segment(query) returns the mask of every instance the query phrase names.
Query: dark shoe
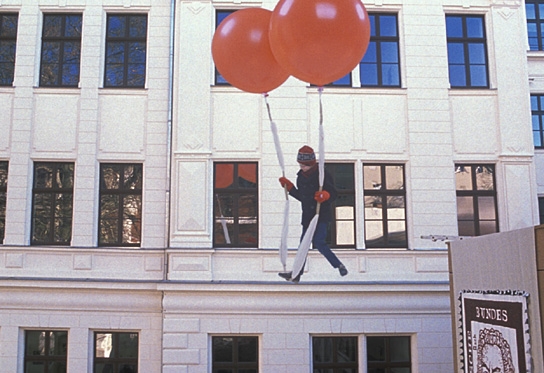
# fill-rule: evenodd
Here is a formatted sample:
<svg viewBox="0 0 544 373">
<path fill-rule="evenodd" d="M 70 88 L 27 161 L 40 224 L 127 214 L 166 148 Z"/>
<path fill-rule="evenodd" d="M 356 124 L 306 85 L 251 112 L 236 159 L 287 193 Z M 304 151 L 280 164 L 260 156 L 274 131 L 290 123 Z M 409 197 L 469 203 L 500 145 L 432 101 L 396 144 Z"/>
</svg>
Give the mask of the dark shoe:
<svg viewBox="0 0 544 373">
<path fill-rule="evenodd" d="M 292 272 L 281 272 L 279 273 L 278 274 L 278 275 L 288 281 L 291 281 L 292 279 Z"/>
<path fill-rule="evenodd" d="M 346 268 L 343 264 L 340 264 L 338 267 L 339 272 L 341 276 L 346 276 L 348 274 L 348 270 Z"/>
<path fill-rule="evenodd" d="M 299 273 L 300 274 L 291 280 L 294 283 L 299 283 L 302 273 L 303 272 Z"/>
</svg>

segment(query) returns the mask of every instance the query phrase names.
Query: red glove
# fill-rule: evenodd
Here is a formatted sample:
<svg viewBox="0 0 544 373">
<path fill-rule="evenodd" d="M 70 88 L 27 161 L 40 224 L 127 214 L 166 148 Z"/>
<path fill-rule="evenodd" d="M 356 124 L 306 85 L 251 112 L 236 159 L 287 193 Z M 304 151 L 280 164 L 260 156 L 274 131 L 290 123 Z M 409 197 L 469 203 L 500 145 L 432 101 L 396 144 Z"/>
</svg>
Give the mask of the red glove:
<svg viewBox="0 0 544 373">
<path fill-rule="evenodd" d="M 322 203 L 326 201 L 330 198 L 330 193 L 325 190 L 321 190 L 323 191 L 317 191 L 314 196 L 314 198 L 317 202 Z"/>
<path fill-rule="evenodd" d="M 287 191 L 290 191 L 293 187 L 294 185 L 290 180 L 285 177 L 281 177 L 280 176 L 279 181 L 282 187 L 287 188 Z"/>
</svg>

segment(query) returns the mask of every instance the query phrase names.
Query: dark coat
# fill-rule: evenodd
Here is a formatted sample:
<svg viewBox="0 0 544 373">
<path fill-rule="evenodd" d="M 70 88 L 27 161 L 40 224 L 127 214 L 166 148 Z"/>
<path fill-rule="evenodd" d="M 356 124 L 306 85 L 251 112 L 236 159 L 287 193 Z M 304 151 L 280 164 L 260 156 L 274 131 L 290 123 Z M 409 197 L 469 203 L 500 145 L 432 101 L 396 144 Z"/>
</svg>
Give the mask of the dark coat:
<svg viewBox="0 0 544 373">
<path fill-rule="evenodd" d="M 315 192 L 319 190 L 319 173 L 317 164 L 305 173 L 301 169 L 297 174 L 296 187 L 291 188 L 289 194 L 301 202 L 302 210 L 302 217 L 301 224 L 306 228 L 316 213 L 317 202 L 314 198 Z M 318 223 L 327 223 L 332 221 L 332 211 L 331 202 L 335 200 L 337 196 L 337 191 L 333 183 L 331 175 L 325 171 L 323 190 L 326 190 L 330 195 L 330 199 L 321 204 Z"/>
</svg>

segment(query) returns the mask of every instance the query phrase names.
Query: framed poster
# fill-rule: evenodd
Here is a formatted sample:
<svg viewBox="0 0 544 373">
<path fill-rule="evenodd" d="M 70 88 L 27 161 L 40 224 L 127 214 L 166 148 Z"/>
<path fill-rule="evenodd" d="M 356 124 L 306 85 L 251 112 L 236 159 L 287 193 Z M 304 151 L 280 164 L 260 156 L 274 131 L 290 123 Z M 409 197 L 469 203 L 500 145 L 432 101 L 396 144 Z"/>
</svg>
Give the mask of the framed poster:
<svg viewBox="0 0 544 373">
<path fill-rule="evenodd" d="M 529 337 L 529 329 L 527 317 L 527 294 L 523 292 L 479 292 L 463 291 L 461 295 L 462 321 L 462 342 L 464 357 L 464 373 L 517 373 L 530 372 Z"/>
</svg>

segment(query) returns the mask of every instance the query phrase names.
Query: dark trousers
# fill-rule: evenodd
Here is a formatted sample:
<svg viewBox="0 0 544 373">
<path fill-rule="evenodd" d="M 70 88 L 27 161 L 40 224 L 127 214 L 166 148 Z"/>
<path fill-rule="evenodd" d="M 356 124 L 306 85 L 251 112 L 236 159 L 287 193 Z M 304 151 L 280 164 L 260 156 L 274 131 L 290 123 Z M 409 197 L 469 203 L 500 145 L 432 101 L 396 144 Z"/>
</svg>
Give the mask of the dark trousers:
<svg viewBox="0 0 544 373">
<path fill-rule="evenodd" d="M 333 268 L 338 268 L 342 264 L 335 254 L 331 250 L 326 241 L 327 229 L 329 223 L 318 223 L 312 240 L 313 248 L 316 248 L 329 262 Z M 301 238 L 302 239 L 308 227 L 303 226 L 303 230 Z"/>
</svg>

